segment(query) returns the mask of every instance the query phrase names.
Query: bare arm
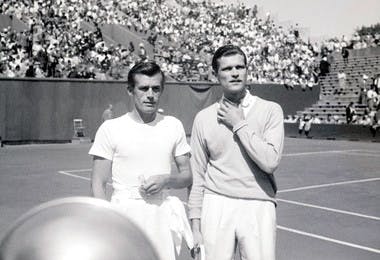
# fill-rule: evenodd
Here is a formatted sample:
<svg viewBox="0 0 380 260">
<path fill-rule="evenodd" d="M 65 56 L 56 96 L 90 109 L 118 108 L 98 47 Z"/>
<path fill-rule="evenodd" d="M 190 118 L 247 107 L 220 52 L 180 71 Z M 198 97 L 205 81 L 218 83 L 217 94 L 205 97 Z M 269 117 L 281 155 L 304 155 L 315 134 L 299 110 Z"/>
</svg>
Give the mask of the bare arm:
<svg viewBox="0 0 380 260">
<path fill-rule="evenodd" d="M 106 159 L 101 157 L 95 156 L 94 155 L 93 162 L 93 168 L 91 182 L 92 195 L 97 198 L 103 199 L 106 200 L 106 185 L 109 178 L 111 177 L 112 161 Z"/>
<path fill-rule="evenodd" d="M 192 176 L 190 171 L 189 162 L 189 154 L 179 156 L 175 157 L 175 162 L 179 170 L 179 174 L 169 174 L 157 175 L 149 177 L 146 181 L 144 185 L 145 192 L 149 195 L 159 192 L 163 189 L 168 188 L 179 189 L 187 187 L 191 185 L 192 181 Z"/>
</svg>

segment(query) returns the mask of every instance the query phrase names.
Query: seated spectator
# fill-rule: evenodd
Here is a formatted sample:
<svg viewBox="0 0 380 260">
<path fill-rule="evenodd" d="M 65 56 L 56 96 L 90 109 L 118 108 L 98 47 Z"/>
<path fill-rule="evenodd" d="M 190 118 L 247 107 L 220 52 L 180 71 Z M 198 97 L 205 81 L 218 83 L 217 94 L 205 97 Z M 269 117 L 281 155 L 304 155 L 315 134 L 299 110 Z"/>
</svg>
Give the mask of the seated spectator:
<svg viewBox="0 0 380 260">
<path fill-rule="evenodd" d="M 287 115 L 287 116 L 284 120 L 285 123 L 296 123 L 297 121 L 297 117 L 296 117 L 292 115 Z"/>
<path fill-rule="evenodd" d="M 360 118 L 362 119 L 359 119 L 358 124 L 365 126 L 368 126 L 372 124 L 372 121 L 370 117 L 368 116 L 370 115 L 364 115 Z"/>
</svg>

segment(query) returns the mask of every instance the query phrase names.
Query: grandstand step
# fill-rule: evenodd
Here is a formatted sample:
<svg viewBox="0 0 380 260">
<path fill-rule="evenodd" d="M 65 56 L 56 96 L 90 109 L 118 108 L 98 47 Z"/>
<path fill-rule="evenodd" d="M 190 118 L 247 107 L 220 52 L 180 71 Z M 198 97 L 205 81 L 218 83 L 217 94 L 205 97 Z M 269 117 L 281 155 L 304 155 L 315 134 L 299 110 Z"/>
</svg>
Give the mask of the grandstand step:
<svg viewBox="0 0 380 260">
<path fill-rule="evenodd" d="M 335 62 L 332 64 L 342 66 L 353 64 L 379 64 L 379 60 L 377 59 L 374 59 L 370 60 L 349 60 L 348 63 L 344 63 L 343 61 L 341 62 Z"/>
<path fill-rule="evenodd" d="M 345 122 L 346 120 L 346 116 L 345 112 L 340 113 L 322 112 L 317 112 L 301 111 L 297 111 L 297 113 L 296 114 L 300 116 L 307 115 L 312 115 L 313 117 L 317 117 L 321 119 L 325 119 L 329 116 L 339 117 L 339 118 L 344 120 Z M 363 113 L 357 113 L 356 115 L 359 117 L 363 116 L 365 114 Z"/>
<path fill-rule="evenodd" d="M 338 106 L 346 106 L 351 102 L 349 101 L 344 101 L 338 100 L 340 101 L 334 100 L 329 101 L 325 100 L 320 100 L 314 105 L 321 105 Z M 354 102 L 357 106 L 363 107 L 367 107 L 366 106 L 361 104 L 357 104 Z"/>
<path fill-rule="evenodd" d="M 338 86 L 334 87 L 325 87 L 321 88 L 321 93 L 330 93 L 340 91 L 338 92 L 349 93 L 353 93 L 360 92 L 360 88 L 356 87 L 348 87 L 342 88 Z"/>
<path fill-rule="evenodd" d="M 345 113 L 345 111 L 346 107 L 333 108 L 323 107 L 325 108 L 314 107 L 310 107 L 303 110 L 306 112 L 320 113 L 322 112 L 339 113 Z M 355 108 L 357 112 L 358 113 L 364 113 L 365 109 L 365 108 Z"/>
<path fill-rule="evenodd" d="M 357 81 L 353 82 L 350 81 L 346 82 L 345 82 L 346 87 L 356 88 L 360 88 L 361 85 L 363 85 L 363 82 Z M 337 82 L 326 82 L 322 84 L 322 83 L 320 84 L 321 88 L 337 87 L 339 86 L 339 82 L 335 81 Z M 365 85 L 368 85 L 368 81 L 367 84 Z"/>
<path fill-rule="evenodd" d="M 325 85 L 320 87 L 321 91 L 333 91 L 337 89 L 339 89 L 341 88 L 337 85 Z M 360 89 L 360 87 L 355 85 L 346 85 L 345 90 L 348 91 L 359 91 Z"/>
</svg>

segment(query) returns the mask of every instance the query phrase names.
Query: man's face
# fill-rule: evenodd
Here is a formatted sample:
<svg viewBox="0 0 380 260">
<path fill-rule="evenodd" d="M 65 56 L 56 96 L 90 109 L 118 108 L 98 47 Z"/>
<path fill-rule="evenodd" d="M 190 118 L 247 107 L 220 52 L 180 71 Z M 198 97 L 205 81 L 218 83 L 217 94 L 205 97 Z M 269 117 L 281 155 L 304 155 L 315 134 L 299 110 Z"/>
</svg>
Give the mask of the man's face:
<svg viewBox="0 0 380 260">
<path fill-rule="evenodd" d="M 135 105 L 135 107 L 139 113 L 141 117 L 146 116 L 157 113 L 159 103 L 159 99 L 161 95 L 163 90 L 163 86 L 161 86 L 162 76 L 160 73 L 158 73 L 152 76 L 148 76 L 143 74 L 138 74 L 134 75 L 135 85 L 133 89 L 129 90 L 128 89 L 129 93 L 133 98 Z"/>
<path fill-rule="evenodd" d="M 242 92 L 245 88 L 247 77 L 247 69 L 244 61 L 244 57 L 238 53 L 234 55 L 221 57 L 218 61 L 219 65 L 217 75 L 218 80 L 222 87 L 225 94 L 234 94 Z"/>
</svg>

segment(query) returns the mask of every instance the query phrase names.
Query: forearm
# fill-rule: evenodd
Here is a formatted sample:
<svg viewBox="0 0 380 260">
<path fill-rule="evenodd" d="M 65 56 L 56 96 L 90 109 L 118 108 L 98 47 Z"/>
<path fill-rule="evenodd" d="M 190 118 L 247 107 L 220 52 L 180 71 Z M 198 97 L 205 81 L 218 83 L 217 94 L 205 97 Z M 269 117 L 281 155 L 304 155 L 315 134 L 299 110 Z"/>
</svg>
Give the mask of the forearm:
<svg viewBox="0 0 380 260">
<path fill-rule="evenodd" d="M 93 168 L 91 181 L 91 185 L 92 195 L 97 198 L 104 199 L 106 199 L 106 187 L 108 179 L 111 177 L 111 172 L 112 162 L 103 158 L 95 156 L 93 162 Z"/>
<path fill-rule="evenodd" d="M 193 232 L 198 231 L 200 232 L 201 231 L 201 227 L 200 218 L 194 218 L 192 219 L 191 220 L 191 227 Z"/>
<path fill-rule="evenodd" d="M 93 197 L 102 199 L 106 200 L 106 183 L 108 182 L 103 182 L 96 180 L 92 180 L 91 184 L 92 192 Z"/>
<path fill-rule="evenodd" d="M 167 180 L 166 188 L 174 189 L 178 189 L 185 188 L 191 185 L 192 181 L 192 179 L 189 169 L 187 172 L 183 172 L 180 174 L 169 174 L 166 176 Z"/>
<path fill-rule="evenodd" d="M 189 218 L 192 219 L 200 218 L 201 216 L 205 185 L 205 178 L 204 174 L 206 169 L 200 168 L 202 169 L 198 169 L 196 164 L 194 162 L 190 165 L 192 165 L 193 177 L 193 184 L 190 191 L 188 203 L 189 211 Z"/>
<path fill-rule="evenodd" d="M 190 159 L 190 163 L 193 181 L 189 196 L 188 204 L 189 210 L 189 219 L 200 219 L 201 215 L 202 206 L 205 186 L 205 174 L 207 170 L 207 166 L 209 161 L 209 157 L 207 151 L 207 146 L 203 137 L 202 132 L 197 120 L 195 120 L 192 132 L 191 141 L 192 155 Z"/>
</svg>

